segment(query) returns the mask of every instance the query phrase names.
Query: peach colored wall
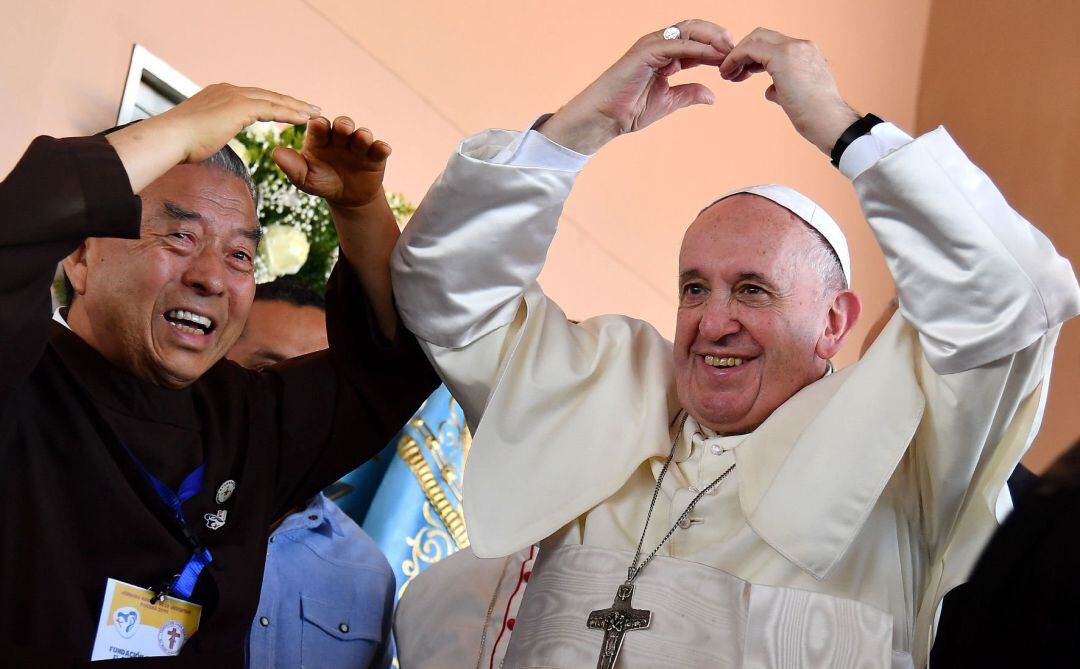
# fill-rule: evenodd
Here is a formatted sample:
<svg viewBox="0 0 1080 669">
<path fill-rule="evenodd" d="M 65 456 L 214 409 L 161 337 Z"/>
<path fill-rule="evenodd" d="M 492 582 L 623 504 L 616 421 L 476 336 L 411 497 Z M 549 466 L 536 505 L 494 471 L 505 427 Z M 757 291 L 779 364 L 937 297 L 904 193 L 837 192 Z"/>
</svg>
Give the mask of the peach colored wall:
<svg viewBox="0 0 1080 669">
<path fill-rule="evenodd" d="M 1069 0 L 1036 0 L 1022 4 L 1007 0 L 983 0 L 975 13 L 964 3 L 937 1 L 932 4 L 916 126 L 923 131 L 943 123 L 974 160 L 991 175 L 1015 208 L 1050 236 L 1060 252 L 1080 267 L 1080 200 L 1076 199 L 1080 176 L 1080 47 L 1075 32 L 1080 23 L 1080 4 Z M 1080 411 L 1076 410 L 1080 392 L 1080 323 L 1073 321 L 1063 328 L 1057 352 L 1043 429 L 1024 463 L 1040 472 L 1063 450 L 1080 438 Z"/>
</svg>

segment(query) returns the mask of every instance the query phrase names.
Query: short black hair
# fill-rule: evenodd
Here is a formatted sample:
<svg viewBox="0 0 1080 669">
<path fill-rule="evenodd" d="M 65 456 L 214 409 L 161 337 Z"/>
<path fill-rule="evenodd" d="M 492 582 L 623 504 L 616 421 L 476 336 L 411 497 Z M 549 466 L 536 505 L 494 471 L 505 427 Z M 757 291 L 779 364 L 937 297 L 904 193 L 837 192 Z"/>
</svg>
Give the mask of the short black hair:
<svg viewBox="0 0 1080 669">
<path fill-rule="evenodd" d="M 322 294 L 306 284 L 294 278 L 280 278 L 273 281 L 258 285 L 255 292 L 254 301 L 282 301 L 298 307 L 310 306 L 325 311 L 325 298 Z"/>
</svg>

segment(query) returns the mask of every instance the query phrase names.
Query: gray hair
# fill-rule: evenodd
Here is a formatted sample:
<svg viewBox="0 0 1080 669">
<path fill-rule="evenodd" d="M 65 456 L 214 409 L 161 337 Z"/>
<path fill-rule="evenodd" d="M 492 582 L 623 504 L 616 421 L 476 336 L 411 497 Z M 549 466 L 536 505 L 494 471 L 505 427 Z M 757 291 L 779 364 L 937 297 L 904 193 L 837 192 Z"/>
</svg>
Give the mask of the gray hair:
<svg viewBox="0 0 1080 669">
<path fill-rule="evenodd" d="M 804 258 L 809 269 L 816 272 L 820 277 L 823 283 L 823 288 L 826 293 L 850 289 L 839 258 L 834 248 L 819 231 L 800 219 L 800 220 L 811 241 Z"/>
<path fill-rule="evenodd" d="M 259 203 L 257 188 L 247 167 L 243 161 L 230 146 L 226 145 L 209 157 L 197 164 L 205 167 L 216 169 L 240 178 L 244 183 L 252 198 L 257 212 Z"/>
</svg>

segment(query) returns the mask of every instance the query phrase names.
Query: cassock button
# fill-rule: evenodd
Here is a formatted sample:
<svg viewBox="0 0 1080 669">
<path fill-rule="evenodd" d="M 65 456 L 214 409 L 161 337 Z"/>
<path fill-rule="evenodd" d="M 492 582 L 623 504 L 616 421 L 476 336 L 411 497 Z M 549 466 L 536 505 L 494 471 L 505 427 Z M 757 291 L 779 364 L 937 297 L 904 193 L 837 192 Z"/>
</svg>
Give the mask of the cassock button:
<svg viewBox="0 0 1080 669">
<path fill-rule="evenodd" d="M 349 626 L 345 623 L 341 623 L 338 628 L 342 633 L 347 633 L 349 630 Z"/>
<path fill-rule="evenodd" d="M 270 622 L 268 618 L 264 616 L 260 617 L 259 621 L 261 626 L 266 627 L 268 626 Z"/>
<path fill-rule="evenodd" d="M 721 455 L 724 451 L 722 447 L 718 444 L 713 443 L 710 447 L 710 452 L 714 455 Z"/>
<path fill-rule="evenodd" d="M 679 527 L 683 529 L 688 529 L 691 525 L 691 520 L 688 518 L 682 518 L 678 523 Z"/>
<path fill-rule="evenodd" d="M 506 624 L 507 628 L 512 632 L 515 626 L 516 622 L 514 618 L 511 618 L 507 620 Z"/>
<path fill-rule="evenodd" d="M 523 580 L 527 583 L 529 580 L 531 576 L 531 571 L 528 571 L 523 574 Z"/>
</svg>

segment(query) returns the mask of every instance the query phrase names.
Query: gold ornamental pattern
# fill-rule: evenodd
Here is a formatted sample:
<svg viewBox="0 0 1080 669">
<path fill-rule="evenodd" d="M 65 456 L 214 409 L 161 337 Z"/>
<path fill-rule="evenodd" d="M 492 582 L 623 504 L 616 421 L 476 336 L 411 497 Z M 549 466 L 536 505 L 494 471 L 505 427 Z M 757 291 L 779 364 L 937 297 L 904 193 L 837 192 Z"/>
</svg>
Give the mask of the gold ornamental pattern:
<svg viewBox="0 0 1080 669">
<path fill-rule="evenodd" d="M 402 571 L 406 579 L 399 592 L 399 598 L 411 581 L 424 568 L 469 545 L 462 509 L 463 489 L 463 470 L 471 443 L 471 435 L 459 417 L 460 413 L 454 400 L 450 397 L 448 418 L 432 428 L 419 415 L 410 421 L 409 428 L 399 440 L 396 449 L 415 477 L 426 498 L 422 511 L 425 523 L 415 535 L 405 539 L 410 549 L 410 558 L 402 562 Z"/>
</svg>

